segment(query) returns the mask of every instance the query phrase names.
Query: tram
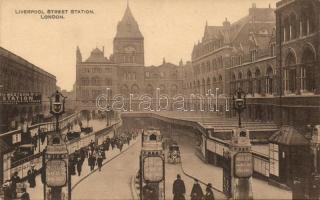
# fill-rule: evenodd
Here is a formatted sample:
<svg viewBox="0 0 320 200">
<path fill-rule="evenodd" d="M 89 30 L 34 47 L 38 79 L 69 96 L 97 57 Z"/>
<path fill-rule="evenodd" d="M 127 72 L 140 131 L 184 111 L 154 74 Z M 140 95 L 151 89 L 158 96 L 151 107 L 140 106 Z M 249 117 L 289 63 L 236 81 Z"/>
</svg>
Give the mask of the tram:
<svg viewBox="0 0 320 200">
<path fill-rule="evenodd" d="M 140 157 L 140 171 L 139 169 L 140 177 L 139 183 L 140 185 L 140 200 L 165 200 L 165 157 L 163 149 L 162 140 L 162 136 L 160 130 L 154 129 L 150 129 L 143 132 L 142 137 L 142 147 Z"/>
</svg>

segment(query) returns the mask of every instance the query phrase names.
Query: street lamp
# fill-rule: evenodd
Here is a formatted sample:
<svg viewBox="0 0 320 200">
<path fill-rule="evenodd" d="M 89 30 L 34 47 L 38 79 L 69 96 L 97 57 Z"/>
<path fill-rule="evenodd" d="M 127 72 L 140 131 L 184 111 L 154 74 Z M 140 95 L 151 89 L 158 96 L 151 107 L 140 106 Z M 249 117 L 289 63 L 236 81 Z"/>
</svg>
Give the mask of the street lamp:
<svg viewBox="0 0 320 200">
<path fill-rule="evenodd" d="M 50 113 L 54 115 L 56 119 L 56 131 L 60 130 L 59 129 L 59 117 L 64 113 L 65 113 L 65 97 L 58 91 L 57 91 L 49 97 L 50 101 Z"/>
<path fill-rule="evenodd" d="M 65 97 L 58 91 L 57 91 L 49 97 L 50 103 L 50 112 L 56 119 L 56 127 L 54 131 L 48 135 L 48 144 L 45 150 L 43 160 L 45 172 L 44 199 L 55 199 L 59 200 L 67 198 L 71 200 L 71 195 L 70 184 L 71 179 L 68 172 L 68 151 L 60 132 L 59 122 L 59 118 L 65 111 Z M 68 197 L 64 194 L 68 194 Z"/>
<path fill-rule="evenodd" d="M 239 127 L 241 127 L 241 113 L 245 108 L 246 110 L 246 95 L 244 91 L 240 88 L 239 87 L 235 93 L 232 98 L 233 102 L 233 109 L 235 109 L 238 113 L 239 118 L 238 123 Z"/>
</svg>

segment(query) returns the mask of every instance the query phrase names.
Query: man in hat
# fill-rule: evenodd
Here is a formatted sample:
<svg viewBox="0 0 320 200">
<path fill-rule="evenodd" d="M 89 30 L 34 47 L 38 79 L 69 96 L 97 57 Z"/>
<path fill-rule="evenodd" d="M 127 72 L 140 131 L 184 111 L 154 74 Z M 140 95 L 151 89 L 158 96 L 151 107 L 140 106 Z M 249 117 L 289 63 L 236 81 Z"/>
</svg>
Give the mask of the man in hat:
<svg viewBox="0 0 320 200">
<path fill-rule="evenodd" d="M 36 170 L 33 168 L 35 167 L 34 163 L 31 163 L 31 169 L 29 169 L 27 173 L 28 176 L 28 180 L 30 188 L 34 188 L 36 185 L 36 179 L 35 181 L 36 175 Z"/>
<path fill-rule="evenodd" d="M 214 200 L 215 199 L 214 196 L 212 189 L 212 184 L 210 183 L 207 185 L 206 192 L 204 199 L 207 200 Z"/>
<path fill-rule="evenodd" d="M 174 181 L 173 186 L 173 193 L 174 197 L 173 200 L 183 200 L 185 199 L 184 195 L 186 191 L 185 188 L 185 186 L 184 182 L 181 178 L 180 174 L 177 174 L 177 179 Z"/>
<path fill-rule="evenodd" d="M 191 200 L 201 200 L 203 197 L 203 192 L 198 180 L 196 179 L 194 179 L 194 183 L 191 193 Z"/>
<path fill-rule="evenodd" d="M 16 171 L 11 178 L 11 186 L 12 194 L 13 198 L 16 198 L 17 194 L 16 192 L 17 184 L 18 183 L 21 181 L 20 177 L 18 176 L 18 172 Z"/>
</svg>

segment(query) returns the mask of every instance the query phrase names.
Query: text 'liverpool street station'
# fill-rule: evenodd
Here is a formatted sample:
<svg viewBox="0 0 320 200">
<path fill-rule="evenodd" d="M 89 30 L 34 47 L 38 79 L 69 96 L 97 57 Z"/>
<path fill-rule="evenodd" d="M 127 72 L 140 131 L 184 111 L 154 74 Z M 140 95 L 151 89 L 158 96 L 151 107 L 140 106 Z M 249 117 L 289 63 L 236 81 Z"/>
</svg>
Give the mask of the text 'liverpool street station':
<svg viewBox="0 0 320 200">
<path fill-rule="evenodd" d="M 107 27 L 115 30 L 115 36 L 107 38 L 114 41 L 109 49 L 113 49 L 111 55 L 106 55 L 105 46 L 99 47 L 95 44 L 88 44 L 85 33 L 81 37 L 81 45 L 74 45 L 75 81 L 71 92 L 59 87 L 61 73 L 54 76 L 46 65 L 38 66 L 4 47 L 0 48 L 0 199 L 58 199 L 139 199 L 143 200 L 186 199 L 198 200 L 233 199 L 320 199 L 320 27 L 320 0 L 279 0 L 272 6 L 258 7 L 254 2 L 243 17 L 232 22 L 227 17 L 219 24 L 213 24 L 203 21 L 203 35 L 189 50 L 191 58 L 184 62 L 176 51 L 180 61 L 177 65 L 163 58 L 162 65 L 145 65 L 145 48 L 149 53 L 143 34 L 150 26 L 141 29 L 133 13 L 139 14 L 139 3 L 128 2 L 122 18 L 115 27 Z M 15 9 L 16 15 L 34 14 L 39 15 L 57 14 L 66 15 L 73 12 L 80 14 L 100 15 L 96 10 L 82 10 L 43 8 L 33 10 Z M 79 23 L 74 25 L 79 32 L 84 27 Z M 96 46 L 90 51 L 82 46 Z M 65 49 L 60 48 L 62 58 L 65 53 Z M 88 56 L 83 56 L 83 52 L 89 52 Z"/>
</svg>

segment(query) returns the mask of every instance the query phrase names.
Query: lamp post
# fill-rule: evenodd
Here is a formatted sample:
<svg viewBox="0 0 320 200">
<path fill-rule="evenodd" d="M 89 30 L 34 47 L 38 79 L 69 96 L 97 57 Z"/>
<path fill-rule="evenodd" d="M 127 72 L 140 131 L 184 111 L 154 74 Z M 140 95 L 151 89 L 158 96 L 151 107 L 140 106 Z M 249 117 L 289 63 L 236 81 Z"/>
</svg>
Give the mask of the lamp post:
<svg viewBox="0 0 320 200">
<path fill-rule="evenodd" d="M 232 98 L 233 102 L 233 109 L 235 109 L 237 111 L 239 119 L 238 120 L 238 125 L 240 129 L 241 127 L 241 114 L 244 109 L 246 109 L 246 95 L 244 91 L 240 88 L 239 87 L 235 93 Z"/>
<path fill-rule="evenodd" d="M 48 134 L 48 144 L 45 150 L 44 157 L 44 165 L 43 167 L 45 171 L 44 192 L 44 199 L 55 199 L 59 200 L 66 199 L 71 199 L 70 186 L 70 177 L 68 173 L 68 151 L 65 143 L 61 136 L 59 124 L 59 118 L 65 111 L 65 97 L 58 91 L 57 91 L 49 97 L 50 103 L 50 113 L 54 116 L 56 120 L 55 125 L 55 129 L 52 133 Z"/>
<path fill-rule="evenodd" d="M 226 185 L 226 191 L 231 191 L 232 199 L 252 199 L 252 185 L 251 183 L 253 171 L 253 161 L 251 149 L 251 144 L 249 131 L 241 126 L 241 114 L 246 108 L 246 96 L 242 89 L 238 88 L 232 98 L 233 102 L 233 108 L 237 111 L 239 119 L 238 120 L 238 126 L 232 130 L 232 135 L 230 145 L 230 155 L 231 163 L 226 162 L 227 166 L 232 165 L 225 170 L 224 177 Z M 232 176 L 227 176 L 229 172 Z"/>
</svg>

